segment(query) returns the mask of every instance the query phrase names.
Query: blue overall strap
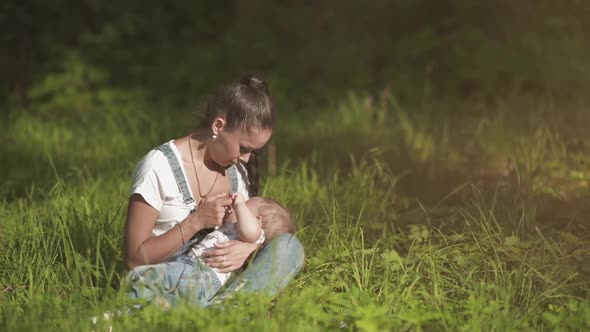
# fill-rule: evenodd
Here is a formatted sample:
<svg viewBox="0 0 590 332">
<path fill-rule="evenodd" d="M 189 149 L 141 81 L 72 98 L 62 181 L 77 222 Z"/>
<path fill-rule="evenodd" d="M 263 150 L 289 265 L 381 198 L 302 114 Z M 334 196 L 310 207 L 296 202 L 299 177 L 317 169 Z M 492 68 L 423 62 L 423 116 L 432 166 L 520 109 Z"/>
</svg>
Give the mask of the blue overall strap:
<svg viewBox="0 0 590 332">
<path fill-rule="evenodd" d="M 166 143 L 156 148 L 161 151 L 164 155 L 168 161 L 177 184 L 180 192 L 182 194 L 184 203 L 191 208 L 191 214 L 195 209 L 195 200 L 191 195 L 184 174 L 176 156 L 174 152 L 168 143 Z"/>
<path fill-rule="evenodd" d="M 232 164 L 227 170 L 229 178 L 230 189 L 230 193 L 234 194 L 238 192 L 239 184 L 238 174 L 238 170 L 236 164 Z"/>
</svg>

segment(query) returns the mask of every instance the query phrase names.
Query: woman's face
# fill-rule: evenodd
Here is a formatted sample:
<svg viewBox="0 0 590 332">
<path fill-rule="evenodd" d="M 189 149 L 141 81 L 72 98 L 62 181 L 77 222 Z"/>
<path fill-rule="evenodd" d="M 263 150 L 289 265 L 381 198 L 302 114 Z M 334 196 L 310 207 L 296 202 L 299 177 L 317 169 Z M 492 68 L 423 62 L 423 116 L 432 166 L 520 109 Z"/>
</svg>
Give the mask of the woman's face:
<svg viewBox="0 0 590 332">
<path fill-rule="evenodd" d="M 217 132 L 217 141 L 208 143 L 208 151 L 212 159 L 220 166 L 226 167 L 239 162 L 247 162 L 252 152 L 261 148 L 267 143 L 271 136 L 272 130 L 268 129 L 244 131 L 237 129 L 229 131 L 221 127 Z"/>
</svg>

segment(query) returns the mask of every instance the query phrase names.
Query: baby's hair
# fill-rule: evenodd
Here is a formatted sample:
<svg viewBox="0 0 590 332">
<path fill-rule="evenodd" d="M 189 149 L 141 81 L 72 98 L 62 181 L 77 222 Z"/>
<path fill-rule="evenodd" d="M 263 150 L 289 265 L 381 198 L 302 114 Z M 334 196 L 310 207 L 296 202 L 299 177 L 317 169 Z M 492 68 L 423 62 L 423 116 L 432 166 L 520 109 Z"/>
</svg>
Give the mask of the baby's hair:
<svg viewBox="0 0 590 332">
<path fill-rule="evenodd" d="M 294 218 L 286 207 L 271 198 L 259 197 L 264 202 L 259 205 L 257 213 L 261 218 L 262 229 L 264 230 L 266 239 L 268 240 L 272 239 L 282 234 L 294 234 L 296 231 L 296 224 Z"/>
</svg>

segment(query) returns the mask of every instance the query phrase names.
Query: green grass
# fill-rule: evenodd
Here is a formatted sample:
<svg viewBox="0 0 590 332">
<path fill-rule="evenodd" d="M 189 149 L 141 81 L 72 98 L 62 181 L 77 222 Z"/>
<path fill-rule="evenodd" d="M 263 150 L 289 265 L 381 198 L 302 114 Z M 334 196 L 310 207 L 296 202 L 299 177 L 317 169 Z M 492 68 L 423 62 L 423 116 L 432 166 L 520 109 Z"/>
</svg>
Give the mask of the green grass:
<svg viewBox="0 0 590 332">
<path fill-rule="evenodd" d="M 93 327 L 90 318 L 129 303 L 118 287 L 126 272 L 123 264 L 122 242 L 127 192 L 131 167 L 147 150 L 179 133 L 168 117 L 157 123 L 149 122 L 150 113 L 134 109 L 132 100 L 128 111 L 105 113 L 115 102 L 96 102 L 82 119 L 64 116 L 79 125 L 43 120 L 43 110 L 32 108 L 12 114 L 12 121 L 2 125 L 4 139 L 13 144 L 4 150 L 13 162 L 3 165 L 7 178 L 2 184 L 5 199 L 0 203 L 0 330 L 105 330 L 111 323 L 115 331 L 202 330 L 312 331 L 325 330 L 361 331 L 406 330 L 498 331 L 515 330 L 590 330 L 590 231 L 587 214 L 590 137 L 577 133 L 580 123 L 567 122 L 571 118 L 590 120 L 579 110 L 537 112 L 538 103 L 519 104 L 522 100 L 504 101 L 497 111 L 469 113 L 470 103 L 463 104 L 460 118 L 453 115 L 458 104 L 434 101 L 411 107 L 401 107 L 392 97 L 373 109 L 360 95 L 344 100 L 338 107 L 339 118 L 322 109 L 310 127 L 303 119 L 286 119 L 276 133 L 279 162 L 277 174 L 264 176 L 262 193 L 283 202 L 297 214 L 300 238 L 308 254 L 304 271 L 276 298 L 235 296 L 223 309 L 198 309 L 184 306 L 165 312 L 152 307 Z"/>
</svg>

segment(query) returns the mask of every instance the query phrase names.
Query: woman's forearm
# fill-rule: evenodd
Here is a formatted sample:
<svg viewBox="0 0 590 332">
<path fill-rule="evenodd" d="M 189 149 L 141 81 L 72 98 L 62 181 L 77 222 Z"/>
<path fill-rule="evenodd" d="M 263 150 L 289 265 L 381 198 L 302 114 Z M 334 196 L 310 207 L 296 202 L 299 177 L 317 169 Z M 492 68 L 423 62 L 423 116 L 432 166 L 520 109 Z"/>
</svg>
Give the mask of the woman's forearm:
<svg viewBox="0 0 590 332">
<path fill-rule="evenodd" d="M 158 263 L 162 262 L 177 251 L 194 235 L 201 230 L 221 225 L 225 211 L 225 206 L 229 205 L 232 201 L 225 192 L 207 197 L 201 202 L 197 212 L 190 214 L 183 220 L 165 233 L 155 237 L 152 234 L 159 212 L 145 201 L 139 194 L 131 195 L 128 211 L 126 230 L 126 264 L 131 268 L 141 265 Z"/>
<path fill-rule="evenodd" d="M 181 229 L 182 226 L 177 225 L 165 233 L 155 237 L 150 238 L 142 243 L 135 251 L 128 256 L 127 262 L 128 268 L 133 268 L 137 266 L 143 265 L 160 263 L 177 251 L 183 246 L 183 241 Z"/>
<path fill-rule="evenodd" d="M 194 235 L 200 230 L 197 223 L 192 222 L 192 215 L 190 215 L 165 233 L 155 237 L 151 235 L 151 230 L 144 236 L 145 240 L 128 238 L 127 255 L 126 262 L 129 268 L 133 268 L 142 265 L 159 263 L 164 261 L 169 257 L 176 252 Z M 132 234 L 141 234 L 137 227 L 133 227 L 134 222 L 130 218 L 128 227 L 137 231 Z M 136 223 L 141 223 L 141 220 Z"/>
</svg>

